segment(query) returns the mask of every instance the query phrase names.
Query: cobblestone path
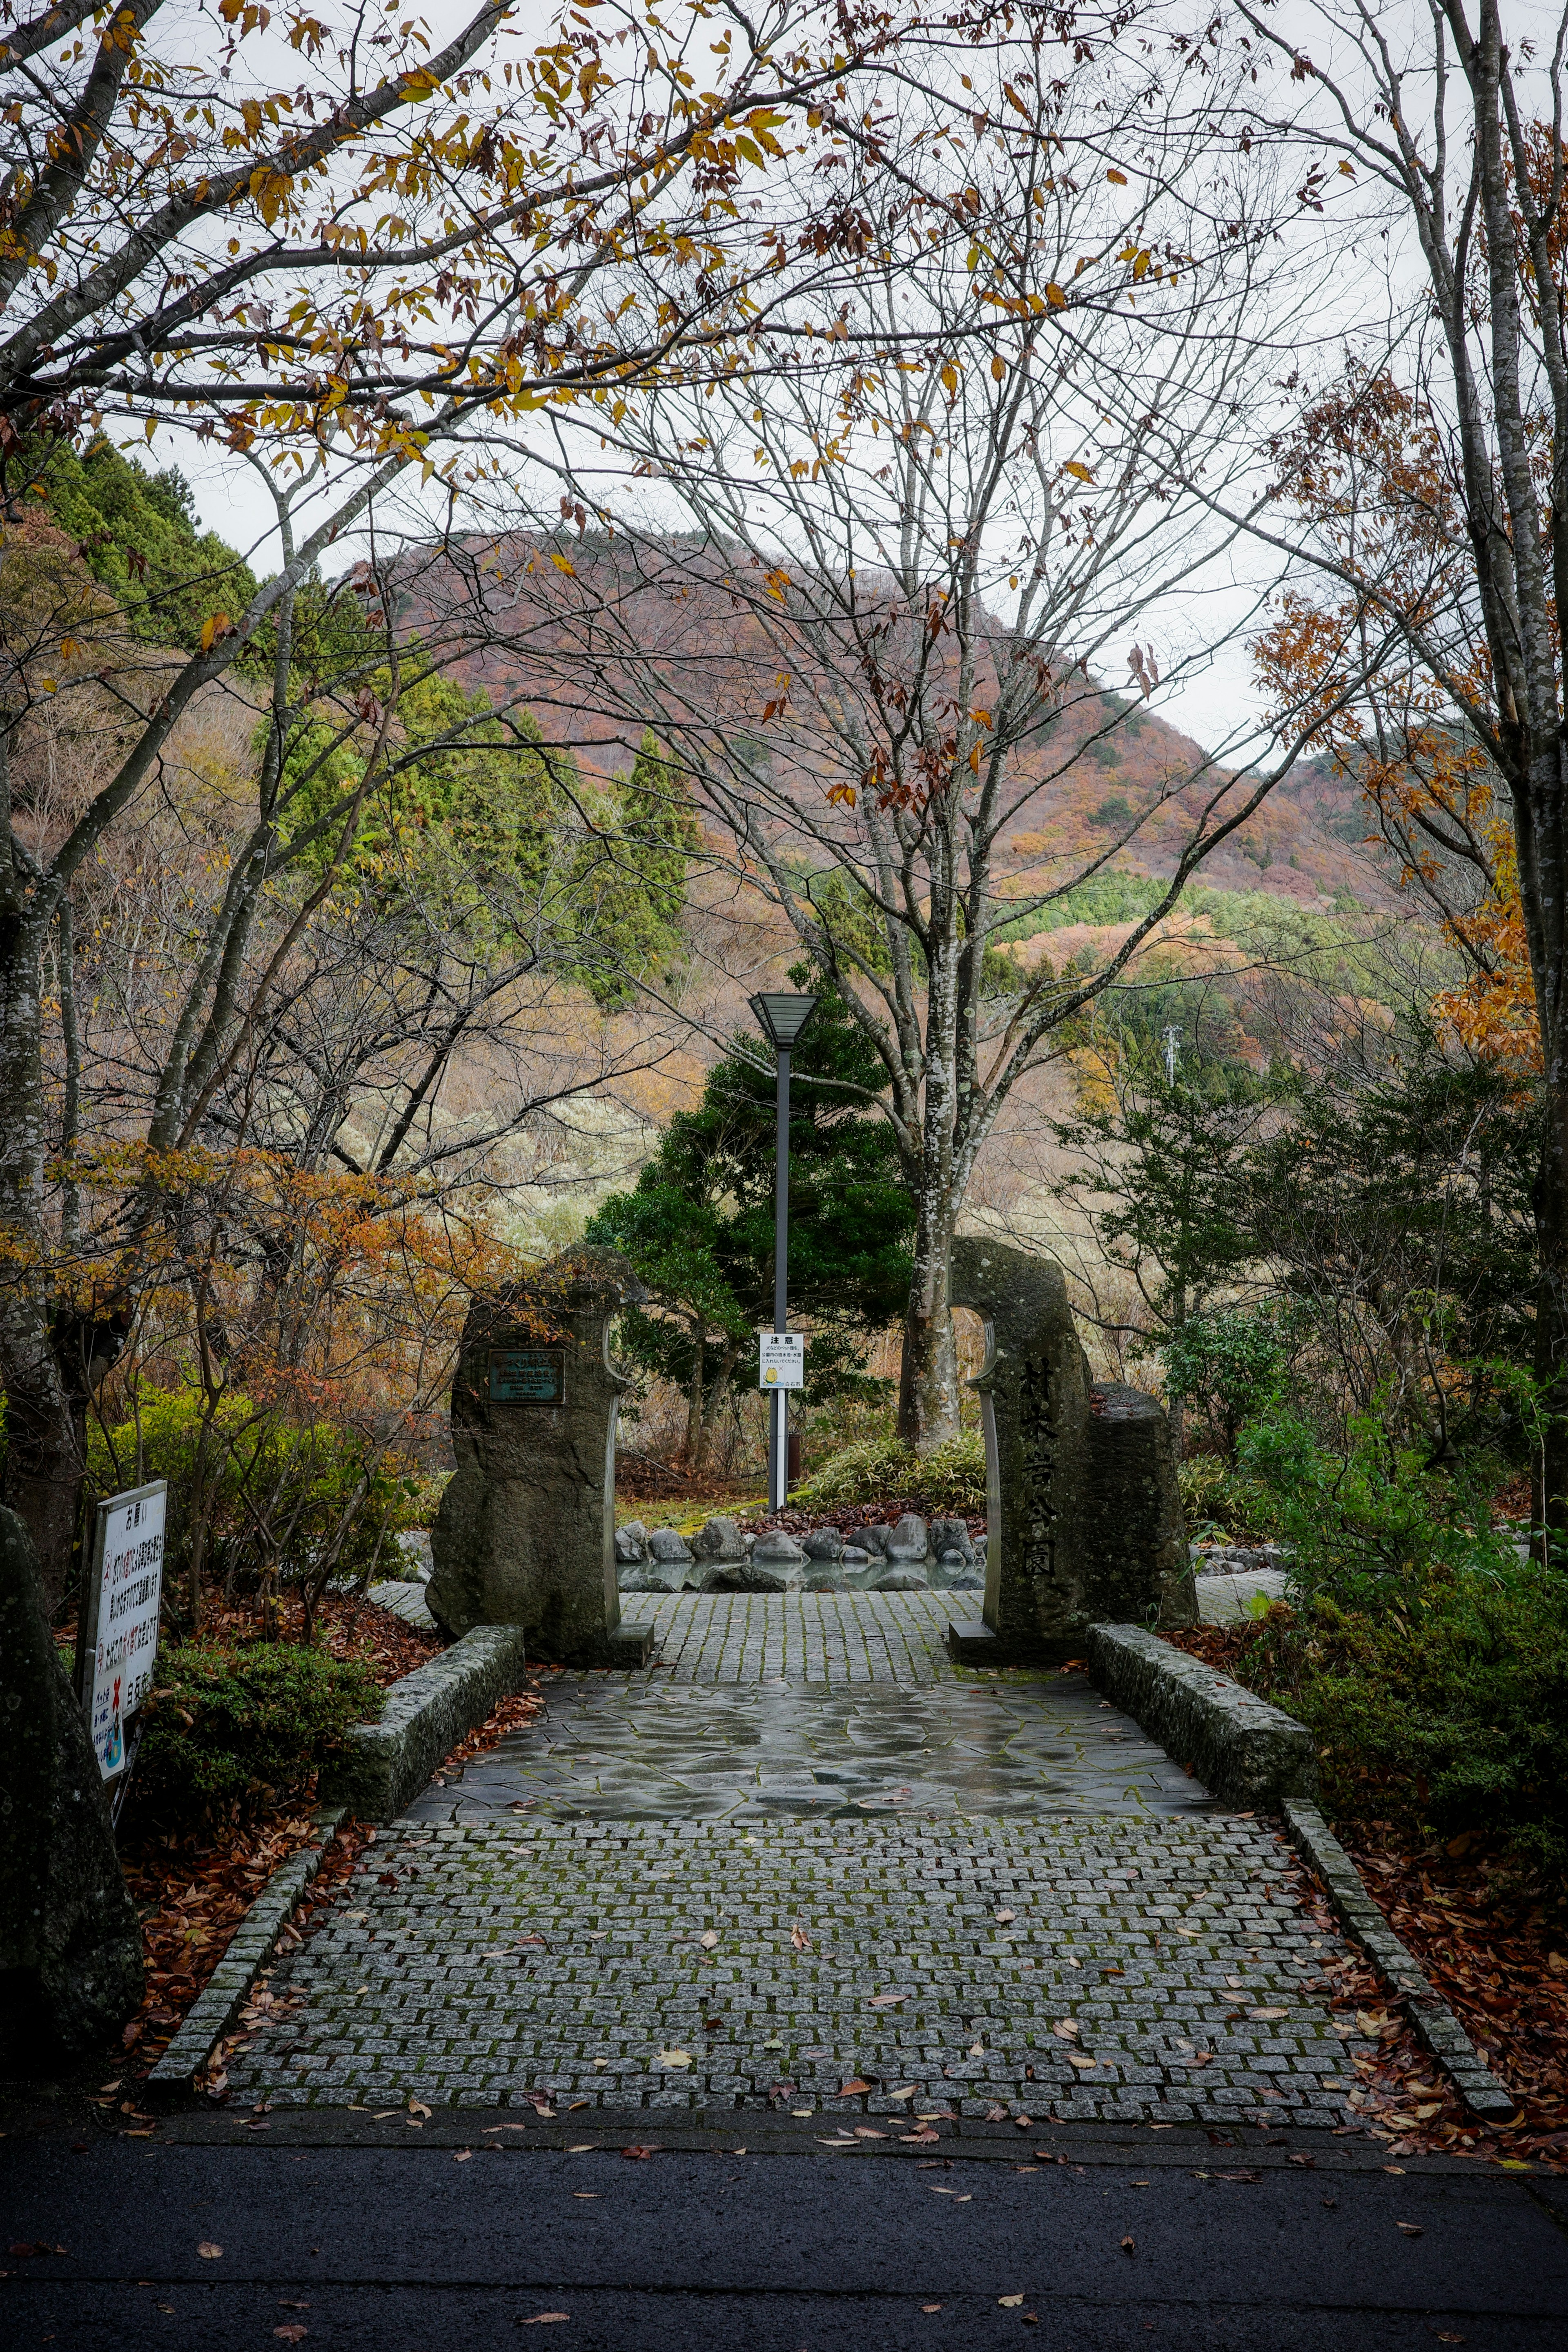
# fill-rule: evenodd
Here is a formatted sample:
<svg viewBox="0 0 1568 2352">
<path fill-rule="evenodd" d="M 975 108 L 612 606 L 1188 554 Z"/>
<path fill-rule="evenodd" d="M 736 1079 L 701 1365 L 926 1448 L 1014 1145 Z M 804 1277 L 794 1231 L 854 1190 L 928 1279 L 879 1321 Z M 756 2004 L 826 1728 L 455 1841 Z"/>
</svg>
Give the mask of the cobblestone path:
<svg viewBox="0 0 1568 2352">
<path fill-rule="evenodd" d="M 631 1676 L 543 1676 L 547 1709 L 538 1724 L 424 1796 L 378 1841 L 324 1921 L 272 1977 L 273 2015 L 228 2069 L 235 2094 L 289 2104 L 439 2103 L 513 2112 L 759 2106 L 830 2116 L 999 2116 L 1073 2121 L 1341 2123 L 1356 2052 L 1327 2012 L 1322 1963 L 1343 1951 L 1335 1931 L 1298 1901 L 1292 1859 L 1269 1823 L 1228 1814 L 1079 1677 L 974 1676 L 949 1668 L 938 1644 L 951 1604 L 917 1611 L 924 1594 L 665 1601 L 656 1612 L 668 1665 Z M 902 1645 L 915 1660 L 895 1677 L 875 1662 Z M 737 1655 L 747 1664 L 720 1683 L 713 1663 Z"/>
</svg>

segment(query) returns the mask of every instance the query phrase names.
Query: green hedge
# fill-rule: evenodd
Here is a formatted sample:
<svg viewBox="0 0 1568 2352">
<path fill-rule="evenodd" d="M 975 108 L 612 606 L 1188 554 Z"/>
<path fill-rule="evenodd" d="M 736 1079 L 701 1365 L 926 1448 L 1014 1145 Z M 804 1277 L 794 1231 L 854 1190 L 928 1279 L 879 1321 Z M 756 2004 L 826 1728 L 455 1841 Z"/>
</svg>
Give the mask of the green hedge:
<svg viewBox="0 0 1568 2352">
<path fill-rule="evenodd" d="M 383 1696 L 367 1665 L 334 1659 L 320 1648 L 257 1643 L 242 1646 L 199 1643 L 172 1646 L 161 1654 L 148 1700 L 134 1778 L 138 1804 L 182 1817 L 235 1802 L 246 1809 L 302 1790 L 320 1763 L 342 1746 L 350 1726 L 381 1714 Z"/>
</svg>

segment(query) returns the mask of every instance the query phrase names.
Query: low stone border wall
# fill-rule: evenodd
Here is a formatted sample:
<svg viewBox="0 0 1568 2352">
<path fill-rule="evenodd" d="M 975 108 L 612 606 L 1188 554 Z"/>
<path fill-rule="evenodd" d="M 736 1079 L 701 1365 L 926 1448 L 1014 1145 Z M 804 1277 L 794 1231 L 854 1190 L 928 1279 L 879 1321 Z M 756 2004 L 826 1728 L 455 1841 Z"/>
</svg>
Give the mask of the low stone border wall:
<svg viewBox="0 0 1568 2352">
<path fill-rule="evenodd" d="M 1140 1626 L 1103 1623 L 1089 1629 L 1089 1673 L 1106 1697 L 1135 1718 L 1145 1730 L 1225 1803 L 1238 1808 L 1279 1811 L 1289 1799 L 1314 1799 L 1319 1787 L 1315 1748 L 1307 1727 L 1235 1682 Z"/>
<path fill-rule="evenodd" d="M 1488 2069 L 1460 2023 L 1429 1983 L 1370 1895 L 1351 1859 L 1333 1833 L 1320 1811 L 1311 1803 L 1289 1799 L 1283 1808 L 1286 1823 L 1298 1852 L 1322 1882 L 1330 1906 L 1343 1927 L 1406 2006 L 1412 2028 L 1424 2047 L 1448 2073 L 1469 2113 L 1485 2121 L 1506 2122 L 1517 2113 L 1517 2103 L 1505 2085 Z"/>
<path fill-rule="evenodd" d="M 1103 1624 L 1090 1629 L 1090 1672 L 1102 1691 L 1228 1805 L 1282 1812 L 1293 1843 L 1323 1885 L 1331 1908 L 1346 1933 L 1406 2005 L 1416 2037 L 1451 2077 L 1467 2109 L 1480 2121 L 1504 2122 L 1515 2116 L 1518 2103 L 1486 2066 L 1459 2022 L 1427 1980 L 1415 1959 L 1393 1931 L 1319 1809 L 1315 1750 L 1306 1727 L 1234 1681 L 1138 1626 Z"/>
<path fill-rule="evenodd" d="M 353 1727 L 347 1748 L 323 1775 L 322 1794 L 326 1801 L 345 1807 L 361 1822 L 382 1824 L 392 1821 L 427 1783 L 437 1764 L 491 1713 L 499 1699 L 520 1687 L 525 1663 L 524 1633 L 517 1626 L 486 1626 L 473 1629 L 441 1654 L 392 1685 L 382 1719 Z"/>
<path fill-rule="evenodd" d="M 323 1807 L 313 1816 L 322 1833 L 320 1844 L 296 1853 L 277 1868 L 245 1916 L 215 1969 L 147 2080 L 150 2091 L 187 2090 L 236 2017 L 260 1971 L 273 1957 L 278 1939 L 318 1870 L 340 1824 L 348 1817 L 347 1807 Z"/>
</svg>

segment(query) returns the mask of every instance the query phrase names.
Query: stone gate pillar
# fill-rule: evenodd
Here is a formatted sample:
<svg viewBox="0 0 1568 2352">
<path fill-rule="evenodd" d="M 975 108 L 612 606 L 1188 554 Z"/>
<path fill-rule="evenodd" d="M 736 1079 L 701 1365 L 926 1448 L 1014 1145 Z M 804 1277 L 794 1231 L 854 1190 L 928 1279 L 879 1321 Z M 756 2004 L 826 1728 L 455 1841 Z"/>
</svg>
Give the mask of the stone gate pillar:
<svg viewBox="0 0 1568 2352">
<path fill-rule="evenodd" d="M 988 1529 L 984 1619 L 950 1624 L 947 1644 L 955 1657 L 970 1664 L 1058 1663 L 1083 1653 L 1089 1625 L 1104 1621 L 1176 1626 L 1197 1622 L 1170 1425 L 1156 1399 L 1127 1387 L 1094 1384 L 1074 1326 L 1060 1266 L 1006 1244 L 966 1236 L 954 1243 L 952 1302 L 980 1313 L 987 1324 L 987 1359 L 973 1385 L 980 1393 L 987 1446 Z"/>
<path fill-rule="evenodd" d="M 626 1384 L 609 1364 L 609 1326 L 617 1310 L 647 1296 L 623 1258 L 584 1245 L 562 1254 L 528 1279 L 471 1307 L 464 1331 L 452 1396 L 452 1433 L 457 1465 L 431 1533 L 434 1568 L 425 1593 L 433 1615 L 454 1636 L 480 1624 L 520 1624 L 534 1659 L 580 1666 L 645 1664 L 653 1640 L 652 1626 L 622 1624 L 613 1555 L 615 1439 L 619 1395 Z"/>
</svg>

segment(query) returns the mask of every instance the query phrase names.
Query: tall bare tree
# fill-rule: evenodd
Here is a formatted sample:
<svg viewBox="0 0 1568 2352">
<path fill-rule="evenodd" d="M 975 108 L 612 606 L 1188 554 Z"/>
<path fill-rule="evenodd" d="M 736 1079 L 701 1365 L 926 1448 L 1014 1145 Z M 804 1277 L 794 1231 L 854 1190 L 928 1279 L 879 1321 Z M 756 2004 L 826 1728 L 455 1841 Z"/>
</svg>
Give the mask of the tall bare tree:
<svg viewBox="0 0 1568 2352">
<path fill-rule="evenodd" d="M 1227 485 L 1248 513 L 1264 320 L 1281 332 L 1305 289 L 1284 278 L 1268 246 L 1275 192 L 1216 142 L 1217 83 L 1179 58 L 1142 54 L 1123 20 L 1103 43 L 1030 16 L 955 53 L 908 39 L 825 121 L 841 197 L 835 245 L 801 257 L 789 293 L 754 333 L 755 372 L 691 395 L 661 386 L 635 404 L 601 456 L 560 436 L 540 462 L 586 535 L 476 543 L 463 593 L 488 646 L 529 673 L 535 695 L 625 734 L 649 719 L 677 755 L 737 875 L 769 898 L 800 946 L 841 991 L 888 1074 L 887 1108 L 918 1216 L 900 1398 L 903 1433 L 926 1448 L 957 1429 L 958 1394 L 949 1299 L 950 1245 L 979 1156 L 1007 1098 L 1057 1047 L 1061 1024 L 1123 971 L 1207 856 L 1248 820 L 1292 760 L 1296 732 L 1287 716 L 1250 767 L 1170 766 L 1092 851 L 1063 819 L 1064 779 L 1087 752 L 1116 757 L 1158 690 L 1213 656 L 1225 625 L 1201 610 L 1241 526 L 1214 526 L 1205 501 Z M 1139 843 L 1152 819 L 1176 822 L 1166 894 L 1101 971 L 1063 975 L 1010 949 L 1054 899 Z"/>
<path fill-rule="evenodd" d="M 1280 71 L 1259 127 L 1306 158 L 1300 183 L 1309 204 L 1340 192 L 1343 239 L 1375 295 L 1354 321 L 1349 371 L 1304 383 L 1299 427 L 1280 450 L 1280 493 L 1270 536 L 1302 567 L 1266 650 L 1269 667 L 1291 698 L 1314 689 L 1343 716 L 1327 732 L 1367 781 L 1396 840 L 1470 958 L 1499 1019 L 1486 1047 L 1531 1058 L 1538 1039 L 1544 1108 L 1535 1212 L 1542 1270 L 1536 1357 L 1553 1404 L 1539 1504 L 1553 1527 L 1568 1527 L 1568 726 L 1560 614 L 1568 597 L 1568 290 L 1564 279 L 1568 149 L 1564 137 L 1566 14 L 1542 21 L 1489 0 L 1433 0 L 1419 9 L 1332 0 L 1282 22 L 1243 6 L 1232 22 Z M 1517 961 L 1525 1003 L 1511 1002 L 1509 968 Z M 1342 699 L 1351 672 L 1368 679 L 1366 693 Z M 1378 233 L 1388 235 L 1386 279 L 1377 278 Z"/>
</svg>

